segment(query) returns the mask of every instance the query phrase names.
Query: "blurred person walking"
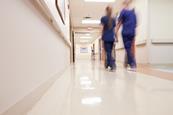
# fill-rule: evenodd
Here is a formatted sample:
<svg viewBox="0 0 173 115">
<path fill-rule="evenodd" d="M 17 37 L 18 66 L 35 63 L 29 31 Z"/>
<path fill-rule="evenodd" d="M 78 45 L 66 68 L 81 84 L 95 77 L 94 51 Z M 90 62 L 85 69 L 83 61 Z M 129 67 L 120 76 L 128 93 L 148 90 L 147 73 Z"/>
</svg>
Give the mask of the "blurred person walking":
<svg viewBox="0 0 173 115">
<path fill-rule="evenodd" d="M 126 53 L 125 62 L 125 67 L 128 67 L 128 65 L 131 67 L 127 69 L 131 71 L 136 71 L 137 66 L 135 56 L 135 39 L 136 33 L 137 19 L 134 7 L 131 7 L 133 1 L 131 0 L 125 0 L 123 3 L 124 7 L 120 13 L 120 15 L 118 19 L 118 25 L 117 23 L 116 33 L 118 33 L 118 31 L 121 25 L 123 26 L 122 31 L 122 33 L 123 41 Z"/>
<path fill-rule="evenodd" d="M 116 35 L 115 34 L 116 20 L 112 15 L 112 11 L 113 11 L 111 6 L 107 6 L 106 9 L 106 15 L 101 18 L 102 30 L 102 37 L 104 48 L 106 55 L 106 63 L 105 68 L 107 69 L 109 67 L 112 69 L 110 70 L 115 70 L 116 68 L 115 59 L 113 59 L 112 54 L 112 52 L 114 44 L 116 37 L 115 37 Z"/>
</svg>

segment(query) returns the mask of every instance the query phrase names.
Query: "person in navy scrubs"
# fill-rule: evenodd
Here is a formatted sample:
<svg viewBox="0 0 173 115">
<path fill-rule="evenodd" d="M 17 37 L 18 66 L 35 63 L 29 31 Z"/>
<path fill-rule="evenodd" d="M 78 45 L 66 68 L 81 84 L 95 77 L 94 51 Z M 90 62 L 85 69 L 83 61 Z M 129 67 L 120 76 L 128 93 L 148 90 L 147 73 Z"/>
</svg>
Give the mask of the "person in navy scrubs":
<svg viewBox="0 0 173 115">
<path fill-rule="evenodd" d="M 130 67 L 129 70 L 136 71 L 136 67 L 137 67 L 135 58 L 135 54 L 134 49 L 135 43 L 136 29 L 137 23 L 137 19 L 135 11 L 135 9 L 130 7 L 130 5 L 132 2 L 132 0 L 126 0 L 123 2 L 124 8 L 123 10 L 122 10 L 118 19 L 118 23 L 116 33 L 117 33 L 121 25 L 123 26 L 122 30 L 122 34 L 124 46 L 126 51 L 127 61 L 127 65 L 128 63 Z"/>
<path fill-rule="evenodd" d="M 112 13 L 112 7 L 108 6 L 106 8 L 106 15 L 101 18 L 101 23 L 103 28 L 102 29 L 102 38 L 103 42 L 106 55 L 106 68 L 110 67 L 112 71 L 113 70 L 115 69 L 115 63 L 112 57 L 112 51 L 115 39 L 115 32 L 116 20 L 117 19 L 113 18 Z"/>
</svg>

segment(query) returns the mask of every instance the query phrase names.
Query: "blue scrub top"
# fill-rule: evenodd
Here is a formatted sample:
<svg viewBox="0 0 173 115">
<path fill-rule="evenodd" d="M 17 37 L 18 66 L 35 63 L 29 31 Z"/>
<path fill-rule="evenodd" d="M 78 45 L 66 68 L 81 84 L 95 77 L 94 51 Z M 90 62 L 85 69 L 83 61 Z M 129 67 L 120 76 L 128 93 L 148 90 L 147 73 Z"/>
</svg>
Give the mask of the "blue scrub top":
<svg viewBox="0 0 173 115">
<path fill-rule="evenodd" d="M 114 31 L 116 24 L 116 20 L 114 17 L 112 20 L 112 26 L 110 29 L 108 26 L 109 21 L 109 17 L 107 16 L 103 16 L 101 19 L 101 23 L 103 26 L 102 40 L 106 42 L 114 42 L 115 40 L 115 31 Z"/>
<path fill-rule="evenodd" d="M 136 33 L 136 29 L 135 31 L 137 22 L 135 10 L 134 9 L 130 10 L 126 9 L 123 9 L 121 12 L 118 20 L 122 22 L 123 26 L 122 35 L 130 35 L 134 36 Z"/>
</svg>

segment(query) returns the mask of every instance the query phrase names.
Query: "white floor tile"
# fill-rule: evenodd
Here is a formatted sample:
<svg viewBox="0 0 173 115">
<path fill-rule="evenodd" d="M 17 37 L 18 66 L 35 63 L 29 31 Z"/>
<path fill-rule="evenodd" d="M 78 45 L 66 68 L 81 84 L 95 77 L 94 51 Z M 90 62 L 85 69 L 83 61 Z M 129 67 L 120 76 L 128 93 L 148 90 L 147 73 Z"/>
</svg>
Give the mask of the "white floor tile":
<svg viewBox="0 0 173 115">
<path fill-rule="evenodd" d="M 50 89 L 42 98 L 33 108 L 27 115 L 173 115 L 173 81 L 166 80 L 146 75 L 140 73 L 128 72 L 122 68 L 118 68 L 117 72 L 109 72 L 104 69 L 99 62 L 79 61 L 76 65 L 69 67 L 66 71 L 56 82 Z"/>
</svg>

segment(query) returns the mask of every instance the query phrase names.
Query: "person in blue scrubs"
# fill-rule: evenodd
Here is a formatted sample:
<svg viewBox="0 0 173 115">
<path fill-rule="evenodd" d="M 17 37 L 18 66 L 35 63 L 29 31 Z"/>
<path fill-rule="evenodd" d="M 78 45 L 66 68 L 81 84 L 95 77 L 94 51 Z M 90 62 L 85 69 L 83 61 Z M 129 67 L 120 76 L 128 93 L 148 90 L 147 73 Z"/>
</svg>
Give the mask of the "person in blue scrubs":
<svg viewBox="0 0 173 115">
<path fill-rule="evenodd" d="M 125 0 L 123 3 L 125 7 L 124 8 L 121 12 L 119 17 L 118 19 L 118 23 L 116 33 L 117 33 L 121 25 L 123 26 L 122 30 L 122 34 L 124 46 L 126 51 L 127 58 L 127 62 L 130 66 L 129 70 L 136 71 L 136 66 L 137 68 L 135 57 L 134 46 L 136 33 L 137 19 L 136 15 L 135 10 L 134 8 L 130 8 L 130 4 L 132 3 L 132 0 Z"/>
<path fill-rule="evenodd" d="M 102 39 L 104 44 L 104 48 L 106 53 L 106 68 L 110 67 L 112 71 L 113 70 L 115 69 L 115 65 L 112 56 L 112 52 L 115 39 L 115 32 L 116 20 L 117 19 L 113 18 L 112 13 L 112 7 L 108 6 L 107 8 L 106 6 L 106 15 L 101 18 L 101 23 L 103 28 L 102 31 Z"/>
</svg>

